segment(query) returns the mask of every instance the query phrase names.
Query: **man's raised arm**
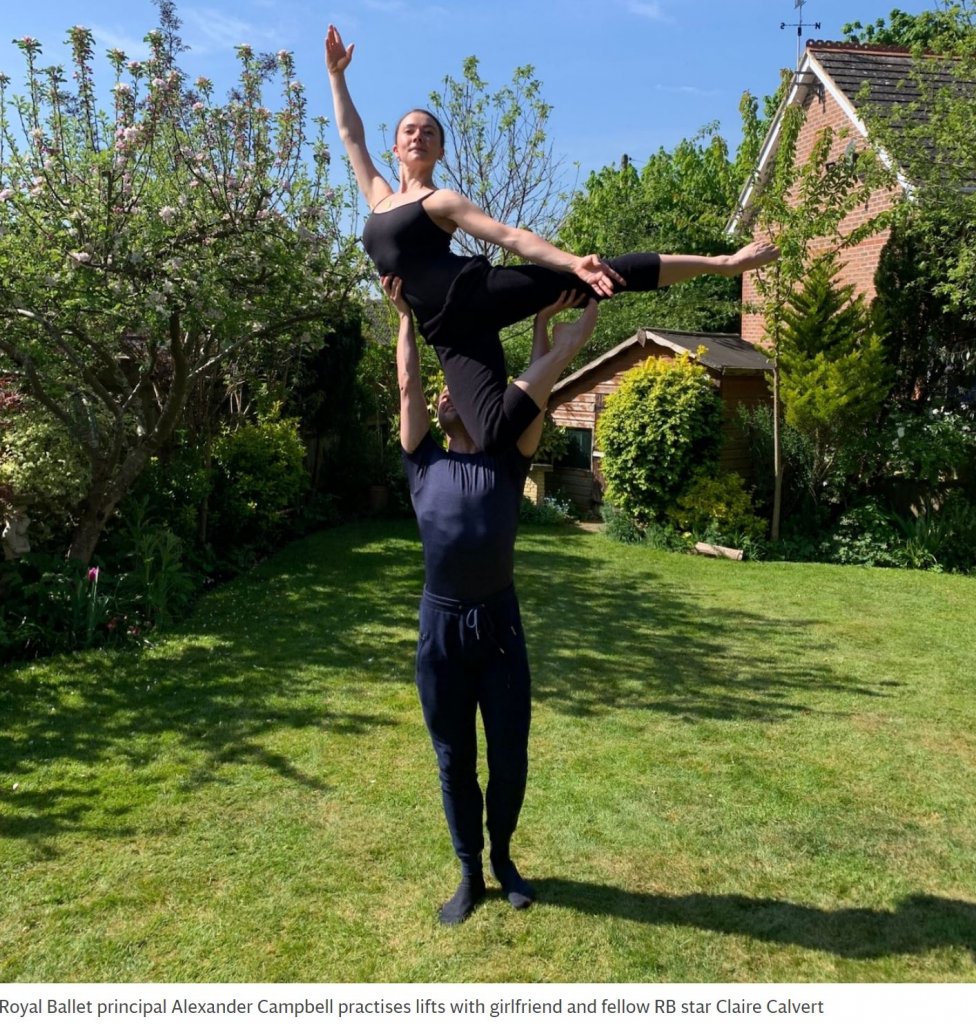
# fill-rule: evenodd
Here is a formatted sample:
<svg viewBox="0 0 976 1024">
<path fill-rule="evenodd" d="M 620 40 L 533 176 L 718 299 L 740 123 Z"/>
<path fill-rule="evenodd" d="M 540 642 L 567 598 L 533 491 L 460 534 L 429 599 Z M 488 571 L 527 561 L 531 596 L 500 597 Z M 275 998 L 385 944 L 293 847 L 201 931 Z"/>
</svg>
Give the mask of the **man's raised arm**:
<svg viewBox="0 0 976 1024">
<path fill-rule="evenodd" d="M 414 328 L 412 311 L 402 296 L 402 283 L 398 277 L 384 277 L 381 282 L 385 292 L 397 311 L 399 318 L 396 361 L 400 400 L 400 443 L 405 452 L 411 453 L 417 448 L 430 428 L 429 416 L 421 378 L 419 353 Z"/>
</svg>

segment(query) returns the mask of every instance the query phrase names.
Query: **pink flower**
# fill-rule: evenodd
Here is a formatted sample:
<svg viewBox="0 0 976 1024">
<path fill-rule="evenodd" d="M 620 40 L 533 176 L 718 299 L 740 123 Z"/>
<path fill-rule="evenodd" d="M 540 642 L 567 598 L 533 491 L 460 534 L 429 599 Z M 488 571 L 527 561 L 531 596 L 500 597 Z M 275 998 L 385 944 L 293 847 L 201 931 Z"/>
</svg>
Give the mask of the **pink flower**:
<svg viewBox="0 0 976 1024">
<path fill-rule="evenodd" d="M 90 568 L 89 568 L 87 576 L 89 582 L 97 583 L 100 571 L 99 567 L 95 566 Z"/>
</svg>

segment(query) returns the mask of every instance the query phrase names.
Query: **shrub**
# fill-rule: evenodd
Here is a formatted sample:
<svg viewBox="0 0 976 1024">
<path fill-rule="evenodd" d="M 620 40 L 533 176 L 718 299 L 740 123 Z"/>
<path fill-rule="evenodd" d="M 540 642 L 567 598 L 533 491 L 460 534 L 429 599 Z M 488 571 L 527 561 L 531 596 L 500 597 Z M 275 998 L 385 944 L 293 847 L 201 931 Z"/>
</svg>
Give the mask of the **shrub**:
<svg viewBox="0 0 976 1024">
<path fill-rule="evenodd" d="M 147 628 L 171 625 L 187 610 L 199 587 L 198 582 L 184 564 L 182 541 L 171 529 L 151 517 L 148 512 L 148 502 L 131 503 L 117 536 L 127 571 L 120 577 L 119 606 L 132 618 Z"/>
<path fill-rule="evenodd" d="M 140 637 L 142 628 L 124 612 L 119 596 L 120 579 L 99 568 L 66 561 L 58 556 L 32 553 L 13 561 L 0 562 L 0 654 L 0 662 L 33 658 L 121 640 L 131 641 Z"/>
<path fill-rule="evenodd" d="M 213 444 L 214 488 L 211 501 L 211 534 L 215 548 L 223 554 L 234 548 L 247 547 L 263 551 L 271 547 L 284 528 L 288 511 L 293 509 L 307 487 L 307 475 L 304 463 L 305 449 L 299 434 L 297 420 L 269 417 L 224 434 Z"/>
<path fill-rule="evenodd" d="M 84 497 L 89 482 L 90 472 L 76 445 L 67 435 L 64 427 L 36 405 L 31 404 L 7 418 L 3 432 L 3 449 L 0 453 L 0 495 L 7 495 L 8 507 L 25 510 L 31 519 L 30 539 L 34 547 L 62 538 L 71 529 L 73 512 Z M 0 514 L 5 502 L 0 499 Z"/>
<path fill-rule="evenodd" d="M 821 556 L 824 560 L 844 564 L 893 567 L 904 566 L 904 557 L 900 552 L 903 536 L 892 513 L 884 508 L 872 497 L 842 514 L 832 534 L 821 545 Z"/>
<path fill-rule="evenodd" d="M 686 353 L 674 359 L 651 358 L 625 375 L 618 390 L 609 397 L 597 425 L 597 444 L 603 453 L 602 470 L 607 482 L 606 500 L 640 526 L 658 519 L 688 485 L 695 470 L 715 463 L 720 443 L 721 402 L 705 370 Z"/>
<path fill-rule="evenodd" d="M 742 479 L 737 473 L 724 473 L 714 476 L 703 472 L 696 475 L 689 486 L 668 510 L 667 517 L 679 530 L 688 532 L 700 539 L 707 539 L 713 543 L 738 545 L 744 537 L 756 542 L 766 534 L 766 522 L 755 514 L 751 497 L 745 487 Z"/>
<path fill-rule="evenodd" d="M 775 479 L 773 453 L 773 409 L 768 404 L 751 408 L 740 406 L 738 412 L 739 420 L 746 437 L 749 449 L 751 469 L 751 479 L 760 514 L 769 519 L 772 512 Z M 783 465 L 782 516 L 785 521 L 796 514 L 805 519 L 811 518 L 813 450 L 811 442 L 792 425 L 782 422 L 780 429 L 781 456 Z"/>
<path fill-rule="evenodd" d="M 606 535 L 612 539 L 622 543 L 635 544 L 642 543 L 644 536 L 644 531 L 634 522 L 633 518 L 612 504 L 605 502 L 601 508 L 601 514 L 606 526 Z"/>
<path fill-rule="evenodd" d="M 957 491 L 950 494 L 940 505 L 930 508 L 918 516 L 894 517 L 904 536 L 901 551 L 904 566 L 911 568 L 937 568 L 952 571 L 969 572 L 976 568 L 976 508 L 961 492 Z"/>
<path fill-rule="evenodd" d="M 519 516 L 520 522 L 543 525 L 553 525 L 564 524 L 577 521 L 579 517 L 571 500 L 562 495 L 552 494 L 545 497 L 541 505 L 537 506 L 525 496 L 522 497 Z"/>
</svg>

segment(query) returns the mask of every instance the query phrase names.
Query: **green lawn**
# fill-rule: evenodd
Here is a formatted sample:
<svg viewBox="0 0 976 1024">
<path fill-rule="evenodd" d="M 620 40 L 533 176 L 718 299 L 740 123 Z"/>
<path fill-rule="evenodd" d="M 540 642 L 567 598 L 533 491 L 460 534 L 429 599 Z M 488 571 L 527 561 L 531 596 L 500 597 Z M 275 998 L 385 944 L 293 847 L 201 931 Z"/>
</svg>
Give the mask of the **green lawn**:
<svg viewBox="0 0 976 1024">
<path fill-rule="evenodd" d="M 413 524 L 372 522 L 331 531 L 294 545 L 249 575 L 205 598 L 186 627 L 140 655 L 93 652 L 0 671 L 0 979 L 15 981 L 976 981 L 976 579 L 889 570 L 715 561 L 625 547 L 571 528 L 525 530 L 520 542 L 518 581 L 536 681 L 529 791 L 514 849 L 522 872 L 536 880 L 541 900 L 525 914 L 512 911 L 496 891 L 463 927 L 443 930 L 435 921 L 435 906 L 454 890 L 456 871 L 441 811 L 434 762 L 411 682 L 421 558 Z"/>
</svg>

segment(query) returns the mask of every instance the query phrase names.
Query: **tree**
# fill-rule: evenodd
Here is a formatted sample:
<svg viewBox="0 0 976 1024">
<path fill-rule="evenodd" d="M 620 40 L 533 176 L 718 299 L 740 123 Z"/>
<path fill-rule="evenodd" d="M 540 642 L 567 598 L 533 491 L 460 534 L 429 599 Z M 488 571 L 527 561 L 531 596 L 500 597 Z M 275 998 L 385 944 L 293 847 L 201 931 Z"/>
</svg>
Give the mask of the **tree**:
<svg viewBox="0 0 976 1024">
<path fill-rule="evenodd" d="M 752 220 L 756 233 L 770 238 L 780 247 L 781 258 L 756 272 L 755 279 L 766 338 L 770 344 L 773 364 L 774 491 L 771 536 L 774 541 L 779 538 L 783 470 L 780 446 L 780 360 L 784 336 L 785 316 L 796 292 L 818 261 L 840 253 L 865 238 L 877 234 L 888 221 L 887 213 L 849 221 L 850 215 L 865 206 L 871 195 L 891 178 L 869 152 L 857 153 L 848 147 L 842 160 L 830 160 L 837 136 L 831 129 L 823 130 L 813 144 L 807 158 L 801 164 L 797 158 L 797 145 L 805 114 L 800 107 L 790 107 L 783 111 L 777 148 L 753 201 Z"/>
<path fill-rule="evenodd" d="M 640 250 L 709 254 L 734 251 L 734 241 L 724 232 L 729 212 L 733 208 L 740 184 L 724 139 L 710 126 L 693 139 L 681 141 L 671 152 L 663 149 L 652 155 L 640 171 L 625 157 L 619 167 L 609 166 L 589 175 L 583 191 L 573 198 L 559 234 L 559 244 L 570 251 L 612 254 Z M 602 310 L 594 341 L 588 346 L 586 358 L 619 342 L 644 324 L 691 330 L 735 330 L 739 322 L 739 281 L 707 275 L 667 291 L 638 296 L 624 293 Z"/>
<path fill-rule="evenodd" d="M 565 198 L 562 190 L 564 162 L 555 156 L 546 130 L 552 107 L 542 99 L 542 86 L 531 65 L 516 67 L 511 82 L 492 93 L 479 72 L 479 59 L 472 55 L 464 60 L 460 79 L 445 75 L 442 90 L 430 93 L 431 110 L 443 124 L 445 132 L 445 155 L 439 166 L 444 185 L 466 196 L 496 221 L 527 228 L 546 239 L 552 237 L 561 217 Z M 471 255 L 481 255 L 502 264 L 519 259 L 515 255 L 495 245 L 457 231 L 454 237 L 460 250 Z M 397 169 L 390 153 L 384 154 L 394 177 Z"/>
<path fill-rule="evenodd" d="M 880 339 L 871 327 L 870 314 L 863 300 L 854 294 L 854 285 L 839 286 L 834 282 L 839 270 L 836 253 L 829 253 L 812 264 L 801 289 L 791 295 L 783 311 L 779 350 L 780 392 L 785 403 L 786 420 L 812 441 L 811 495 L 816 503 L 842 449 L 874 422 L 887 393 L 889 373 Z"/>
<path fill-rule="evenodd" d="M 339 230 L 347 193 L 327 185 L 328 154 L 320 134 L 311 144 L 314 161 L 306 164 L 306 102 L 289 52 L 266 57 L 240 46 L 240 84 L 223 105 L 214 101 L 212 83 L 201 78 L 191 87 L 178 65 L 180 24 L 171 0 L 157 0 L 161 24 L 146 37 L 151 53 L 144 62 L 130 62 L 120 50 L 108 51 L 115 76 L 111 114 L 97 109 L 91 31 L 78 26 L 70 31 L 76 85 L 70 90 L 62 67 L 41 68 L 41 45 L 29 37 L 17 42 L 27 64 L 26 96 L 9 97 L 9 78 L 0 78 L 0 371 L 13 378 L 25 401 L 61 424 L 88 465 L 90 480 L 68 551 L 69 557 L 89 561 L 108 518 L 152 457 L 179 426 L 191 394 L 232 362 L 262 347 L 308 341 L 333 307 L 348 296 L 363 272 L 356 244 Z M 274 113 L 264 105 L 263 90 L 276 77 L 282 86 L 281 108 Z"/>
<path fill-rule="evenodd" d="M 739 107 L 742 123 L 742 142 L 731 160 L 726 142 L 714 125 L 707 125 L 694 138 L 681 141 L 672 151 L 661 149 L 639 170 L 626 155 L 618 166 L 608 166 L 590 175 L 582 191 L 573 197 L 559 235 L 560 244 L 573 251 L 612 254 L 641 250 L 710 254 L 734 251 L 737 242 L 725 233 L 729 213 L 734 207 L 741 187 L 755 164 L 782 87 L 775 96 L 766 98 L 762 117 L 756 97 L 744 92 Z M 740 284 L 735 280 L 705 275 L 671 290 L 643 295 L 622 294 L 602 310 L 595 336 L 580 360 L 585 361 L 632 334 L 642 324 L 689 330 L 735 331 L 739 328 Z"/>
<path fill-rule="evenodd" d="M 976 155 L 971 144 L 976 129 L 976 17 L 972 3 L 946 4 L 939 17 L 952 19 L 958 32 L 939 36 L 941 54 L 925 53 L 922 43 L 915 46 L 905 86 L 906 102 L 889 105 L 872 104 L 868 96 L 862 108 L 873 139 L 890 157 L 909 185 L 906 198 L 896 211 L 891 243 L 878 270 L 878 306 L 887 328 L 886 342 L 897 373 L 896 394 L 915 407 L 973 412 L 976 383 L 971 335 L 976 317 L 976 237 L 971 226 L 976 222 Z"/>
<path fill-rule="evenodd" d="M 849 42 L 864 44 L 889 45 L 913 48 L 918 47 L 940 52 L 963 38 L 973 27 L 973 15 L 969 2 L 946 2 L 937 10 L 909 14 L 896 8 L 891 11 L 887 21 L 883 17 L 866 25 L 856 21 L 843 25 L 841 30 Z"/>
</svg>

